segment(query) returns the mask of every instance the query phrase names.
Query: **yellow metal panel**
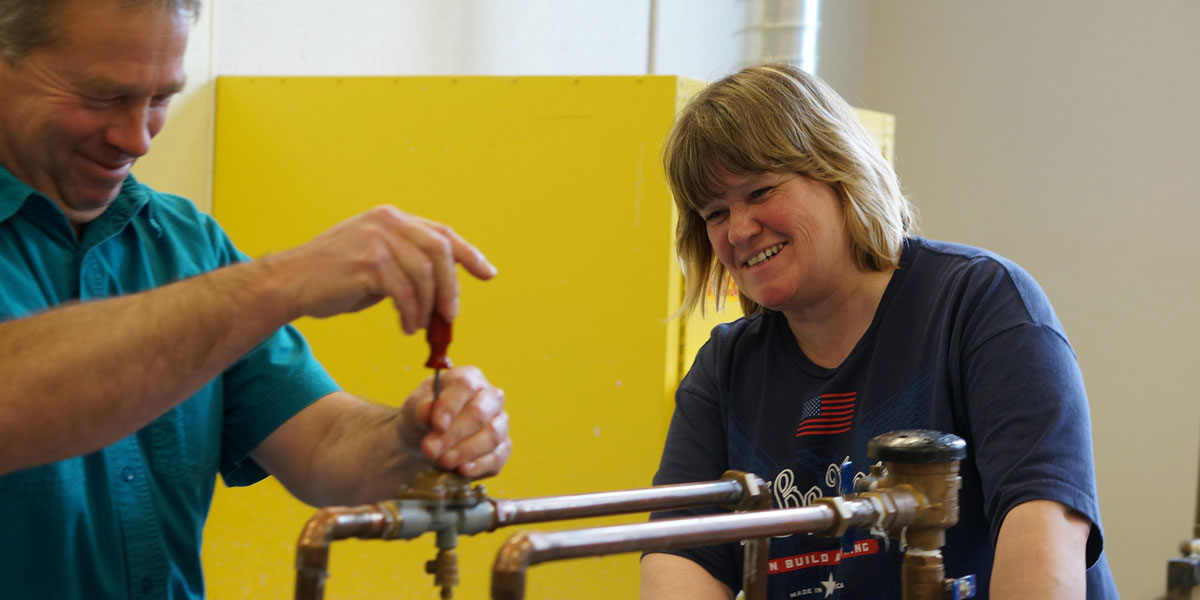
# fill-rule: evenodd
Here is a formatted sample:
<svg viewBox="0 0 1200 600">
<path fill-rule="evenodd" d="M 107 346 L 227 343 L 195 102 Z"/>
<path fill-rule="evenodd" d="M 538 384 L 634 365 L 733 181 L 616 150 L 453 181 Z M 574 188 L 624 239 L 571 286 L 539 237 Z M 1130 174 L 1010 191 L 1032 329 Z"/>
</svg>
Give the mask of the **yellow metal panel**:
<svg viewBox="0 0 1200 600">
<path fill-rule="evenodd" d="M 221 78 L 218 85 L 214 212 L 240 247 L 253 256 L 288 248 L 369 207 L 385 203 L 450 224 L 481 247 L 499 269 L 498 278 L 486 283 L 463 279 L 461 309 L 449 355 L 458 364 L 477 364 L 507 393 L 515 452 L 504 474 L 486 484 L 494 497 L 515 498 L 646 486 L 657 465 L 666 419 L 662 391 L 677 380 L 678 326 L 665 318 L 678 302 L 678 271 L 672 251 L 672 207 L 660 169 L 661 144 L 676 112 L 677 77 L 605 77 Z M 312 513 L 272 481 L 244 489 L 219 488 L 205 536 L 204 556 L 211 598 L 283 597 L 293 586 L 294 545 L 302 524 Z M 403 338 L 391 305 L 380 305 L 359 314 L 297 323 L 323 362 L 348 390 L 394 406 L 426 375 L 424 337 Z M 350 541 L 333 545 L 327 598 L 436 597 L 423 565 L 435 552 L 431 534 L 411 542 Z M 531 570 L 528 598 L 628 598 L 637 595 L 637 555 L 539 565 Z M 517 529 L 460 539 L 462 582 L 457 598 L 485 598 L 496 548 Z M 640 521 L 640 516 L 536 527 L 540 528 Z"/>
<path fill-rule="evenodd" d="M 879 145 L 882 153 L 888 161 L 894 163 L 895 143 L 895 117 L 891 114 L 859 108 L 854 108 L 857 116 L 867 130 L 875 139 Z"/>
<path fill-rule="evenodd" d="M 673 413 L 675 389 L 693 360 L 698 346 L 693 346 L 698 334 L 691 331 L 691 319 L 673 318 L 668 331 L 670 337 L 666 365 L 664 391 L 664 414 L 669 417 L 663 421 L 663 439 L 670 422 L 669 416 Z M 677 255 L 674 251 L 674 234 L 677 223 L 677 213 L 672 202 L 670 229 L 671 262 L 668 267 L 669 279 L 667 314 L 674 315 L 681 303 L 684 295 L 683 276 Z M 690 99 L 708 84 L 702 80 L 680 77 L 677 81 L 675 104 L 675 113 L 680 112 Z"/>
</svg>

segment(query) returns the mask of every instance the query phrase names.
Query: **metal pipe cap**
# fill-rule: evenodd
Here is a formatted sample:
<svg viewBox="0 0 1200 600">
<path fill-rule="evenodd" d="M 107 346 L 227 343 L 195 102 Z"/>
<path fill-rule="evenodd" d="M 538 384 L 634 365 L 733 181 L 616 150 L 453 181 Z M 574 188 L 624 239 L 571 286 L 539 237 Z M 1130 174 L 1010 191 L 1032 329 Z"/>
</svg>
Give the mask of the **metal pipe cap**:
<svg viewBox="0 0 1200 600">
<path fill-rule="evenodd" d="M 967 456 L 966 442 L 957 435 L 930 430 L 914 429 L 889 432 L 872 438 L 867 444 L 867 454 L 871 459 L 903 463 L 931 463 L 961 460 Z"/>
</svg>

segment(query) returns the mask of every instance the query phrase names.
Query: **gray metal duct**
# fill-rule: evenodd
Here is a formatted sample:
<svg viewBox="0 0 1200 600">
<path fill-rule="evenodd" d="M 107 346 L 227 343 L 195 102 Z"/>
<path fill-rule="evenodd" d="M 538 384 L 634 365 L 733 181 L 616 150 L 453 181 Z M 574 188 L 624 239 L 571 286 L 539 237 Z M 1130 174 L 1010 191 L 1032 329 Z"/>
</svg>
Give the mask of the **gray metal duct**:
<svg viewBox="0 0 1200 600">
<path fill-rule="evenodd" d="M 820 0 L 746 0 L 746 27 L 739 32 L 743 38 L 743 66 L 769 61 L 788 62 L 811 74 L 817 74 Z"/>
</svg>

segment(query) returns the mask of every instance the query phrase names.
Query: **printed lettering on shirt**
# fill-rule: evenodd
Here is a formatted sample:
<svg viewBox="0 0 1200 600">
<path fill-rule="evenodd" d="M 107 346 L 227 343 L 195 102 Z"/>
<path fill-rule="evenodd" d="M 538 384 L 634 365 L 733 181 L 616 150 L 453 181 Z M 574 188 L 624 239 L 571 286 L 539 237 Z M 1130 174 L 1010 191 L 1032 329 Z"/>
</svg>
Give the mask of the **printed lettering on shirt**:
<svg viewBox="0 0 1200 600">
<path fill-rule="evenodd" d="M 844 589 L 844 584 L 835 580 L 832 571 L 826 579 L 821 581 L 819 586 L 804 588 L 789 593 L 788 598 L 796 598 L 815 594 L 819 597 L 829 598 L 836 590 Z"/>
<path fill-rule="evenodd" d="M 813 501 L 826 495 L 820 486 L 812 486 L 806 492 L 801 492 L 795 484 L 795 474 L 793 470 L 786 468 L 777 473 L 773 481 L 767 483 L 767 487 L 771 492 L 775 507 L 780 508 L 794 508 L 811 505 Z M 831 464 L 825 469 L 824 480 L 825 486 L 835 493 L 841 488 L 841 470 L 839 464 Z M 854 477 L 854 482 L 867 475 L 859 471 Z"/>
<path fill-rule="evenodd" d="M 812 552 L 793 556 L 770 559 L 768 563 L 768 574 L 770 575 L 821 566 L 835 566 L 844 558 L 851 558 L 878 553 L 880 548 L 878 540 L 868 538 L 855 542 L 850 552 L 844 554 L 839 550 L 832 550 Z"/>
<path fill-rule="evenodd" d="M 797 508 L 811 505 L 815 500 L 825 496 L 825 491 L 820 487 L 815 485 L 802 493 L 795 484 L 795 472 L 791 469 L 782 469 L 775 477 L 773 481 L 767 482 L 767 487 L 772 496 L 775 508 Z M 826 469 L 824 475 L 824 484 L 835 496 L 841 488 L 841 469 L 839 464 L 830 464 Z M 855 482 L 861 477 L 866 477 L 865 473 L 858 472 L 854 478 Z M 787 538 L 794 534 L 773 536 L 777 538 Z M 843 462 L 847 461 L 850 457 L 846 457 Z"/>
</svg>

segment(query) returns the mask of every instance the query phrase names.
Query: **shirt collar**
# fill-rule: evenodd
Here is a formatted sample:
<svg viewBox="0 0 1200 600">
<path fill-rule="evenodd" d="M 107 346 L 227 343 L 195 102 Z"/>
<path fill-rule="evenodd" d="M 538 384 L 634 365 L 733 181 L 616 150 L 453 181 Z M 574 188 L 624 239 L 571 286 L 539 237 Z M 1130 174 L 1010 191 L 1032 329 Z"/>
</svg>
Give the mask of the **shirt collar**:
<svg viewBox="0 0 1200 600">
<path fill-rule="evenodd" d="M 98 244 L 111 237 L 122 230 L 138 212 L 147 206 L 149 195 L 144 187 L 130 173 L 123 182 L 121 190 L 118 195 L 104 212 L 85 228 L 83 237 L 80 241 L 83 248 L 87 249 Z"/>
<path fill-rule="evenodd" d="M 88 229 L 94 229 L 96 225 L 100 225 L 105 237 L 124 227 L 127 221 L 148 203 L 148 195 L 143 187 L 131 173 L 126 178 L 118 195 L 105 211 L 90 224 Z M 0 164 L 0 222 L 7 220 L 17 213 L 31 197 L 38 196 L 43 197 L 58 212 L 62 214 L 61 209 L 55 203 L 15 176 L 4 166 Z"/>
<path fill-rule="evenodd" d="M 0 164 L 0 222 L 7 220 L 19 211 L 29 197 L 37 192 L 34 189 L 18 179 L 4 166 Z"/>
</svg>

